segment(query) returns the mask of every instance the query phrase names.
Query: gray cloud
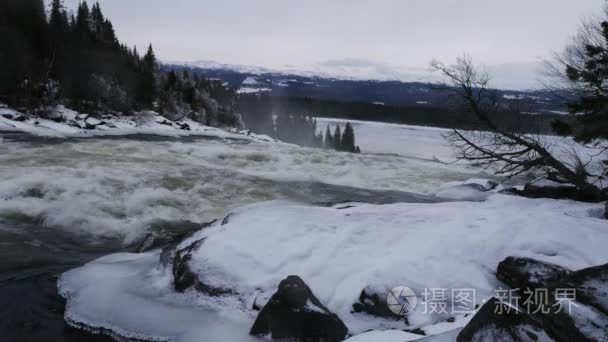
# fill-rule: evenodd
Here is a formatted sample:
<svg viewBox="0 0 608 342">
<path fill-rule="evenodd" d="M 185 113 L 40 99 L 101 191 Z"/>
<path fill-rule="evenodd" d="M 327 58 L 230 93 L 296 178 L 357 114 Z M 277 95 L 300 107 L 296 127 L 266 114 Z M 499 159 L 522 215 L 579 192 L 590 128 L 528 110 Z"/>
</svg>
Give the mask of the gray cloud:
<svg viewBox="0 0 608 342">
<path fill-rule="evenodd" d="M 489 65 L 500 64 L 529 64 L 562 48 L 570 36 L 574 34 L 582 17 L 600 12 L 604 0 L 521 0 L 499 1 L 477 0 L 315 0 L 304 1 L 266 0 L 99 0 L 105 13 L 111 18 L 121 38 L 130 44 L 136 44 L 141 48 L 149 42 L 153 43 L 161 59 L 186 61 L 204 59 L 228 63 L 257 65 L 274 68 L 282 68 L 288 65 L 314 69 L 324 64 L 344 67 L 373 68 L 380 74 L 391 73 L 394 69 L 426 68 L 431 59 L 436 58 L 449 61 L 463 52 L 471 54 L 476 60 Z M 74 9 L 79 0 L 66 0 L 66 5 Z"/>
</svg>

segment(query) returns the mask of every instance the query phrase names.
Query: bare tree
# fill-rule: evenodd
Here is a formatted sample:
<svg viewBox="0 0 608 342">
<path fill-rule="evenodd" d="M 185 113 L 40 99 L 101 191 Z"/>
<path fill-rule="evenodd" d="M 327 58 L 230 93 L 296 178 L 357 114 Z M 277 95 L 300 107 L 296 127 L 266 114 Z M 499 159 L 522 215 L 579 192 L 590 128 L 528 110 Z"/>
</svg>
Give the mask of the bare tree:
<svg viewBox="0 0 608 342">
<path fill-rule="evenodd" d="M 557 157 L 555 146 L 555 138 L 545 138 L 539 135 L 523 134 L 507 130 L 499 126 L 493 119 L 499 114 L 500 108 L 499 98 L 495 92 L 489 88 L 489 75 L 480 68 L 474 65 L 472 58 L 466 55 L 458 58 L 455 65 L 446 65 L 438 61 L 433 61 L 431 65 L 433 69 L 442 73 L 446 76 L 457 90 L 465 105 L 486 129 L 479 131 L 463 131 L 454 129 L 446 138 L 456 149 L 457 158 L 471 163 L 476 166 L 483 167 L 501 175 L 512 176 L 528 172 L 539 172 L 552 179 L 573 184 L 581 191 L 594 198 L 601 199 L 603 195 L 601 189 L 588 180 L 594 178 L 589 173 L 585 164 L 573 148 L 569 157 L 567 153 Z"/>
</svg>

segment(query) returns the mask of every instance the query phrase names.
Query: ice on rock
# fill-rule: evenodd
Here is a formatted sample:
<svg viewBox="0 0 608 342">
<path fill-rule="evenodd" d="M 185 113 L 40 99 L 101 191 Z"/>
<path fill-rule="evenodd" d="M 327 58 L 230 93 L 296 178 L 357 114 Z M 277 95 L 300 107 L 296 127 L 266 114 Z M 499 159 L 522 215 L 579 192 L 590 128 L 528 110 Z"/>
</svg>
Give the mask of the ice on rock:
<svg viewBox="0 0 608 342">
<path fill-rule="evenodd" d="M 188 299 L 176 296 L 172 290 L 170 277 L 162 270 L 157 268 L 159 253 L 149 253 L 147 254 L 116 254 L 101 258 L 84 266 L 65 273 L 61 277 L 58 284 L 59 291 L 68 301 L 65 318 L 69 325 L 84 328 L 93 332 L 110 332 L 114 337 L 160 341 L 192 342 L 211 341 L 232 341 L 237 342 L 258 341 L 248 335 L 249 322 L 238 317 L 235 319 L 206 308 L 194 305 Z"/>
</svg>

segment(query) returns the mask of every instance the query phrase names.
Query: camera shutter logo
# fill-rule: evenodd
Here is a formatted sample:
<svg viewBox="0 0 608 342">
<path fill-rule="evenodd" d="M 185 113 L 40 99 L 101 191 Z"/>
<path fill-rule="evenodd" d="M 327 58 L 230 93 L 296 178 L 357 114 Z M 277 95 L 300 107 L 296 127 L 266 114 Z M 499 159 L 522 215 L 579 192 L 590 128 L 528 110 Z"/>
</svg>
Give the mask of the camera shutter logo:
<svg viewBox="0 0 608 342">
<path fill-rule="evenodd" d="M 417 304 L 417 297 L 414 291 L 408 287 L 404 286 L 399 286 L 390 290 L 388 294 L 386 299 L 388 307 L 390 311 L 397 315 L 403 316 L 413 311 Z"/>
</svg>

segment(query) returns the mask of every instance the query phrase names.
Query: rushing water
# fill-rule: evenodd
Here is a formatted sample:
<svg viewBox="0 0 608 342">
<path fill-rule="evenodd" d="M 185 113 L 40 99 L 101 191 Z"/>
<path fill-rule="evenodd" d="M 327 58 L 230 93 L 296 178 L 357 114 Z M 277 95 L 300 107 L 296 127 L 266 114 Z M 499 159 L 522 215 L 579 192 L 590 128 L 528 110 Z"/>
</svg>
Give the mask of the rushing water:
<svg viewBox="0 0 608 342">
<path fill-rule="evenodd" d="M 157 247 L 199 227 L 201 223 L 212 220 L 241 205 L 265 200 L 284 199 L 313 203 L 354 201 L 376 203 L 437 201 L 431 194 L 439 182 L 468 179 L 475 175 L 474 171 L 406 157 L 368 154 L 358 155 L 311 149 L 276 143 L 251 143 L 235 140 L 213 140 L 197 138 L 177 139 L 142 136 L 106 139 L 41 139 L 19 134 L 2 134 L 0 141 L 0 298 L 0 334 L 9 340 L 30 341 L 50 340 L 65 341 L 94 340 L 66 326 L 62 318 L 64 302 L 56 293 L 55 282 L 57 274 L 106 254 L 118 251 L 135 251 Z M 99 341 L 108 339 L 97 335 Z"/>
</svg>

